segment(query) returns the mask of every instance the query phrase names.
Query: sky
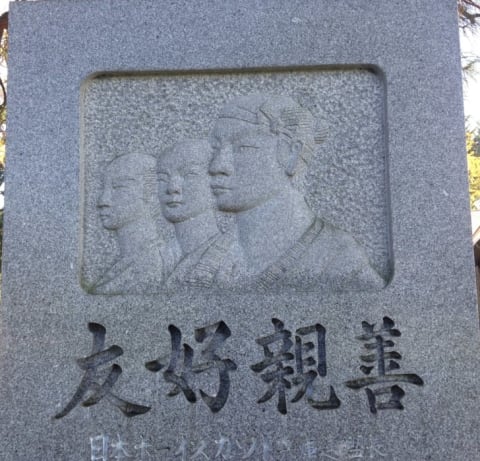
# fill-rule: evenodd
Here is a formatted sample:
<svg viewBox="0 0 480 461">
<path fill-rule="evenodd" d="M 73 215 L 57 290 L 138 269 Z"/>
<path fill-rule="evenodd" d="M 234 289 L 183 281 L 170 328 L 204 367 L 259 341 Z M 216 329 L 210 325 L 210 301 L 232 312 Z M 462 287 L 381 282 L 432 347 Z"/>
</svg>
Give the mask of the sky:
<svg viewBox="0 0 480 461">
<path fill-rule="evenodd" d="M 468 127 L 473 128 L 480 125 L 480 62 L 475 66 L 473 75 L 464 80 L 464 105 L 465 115 L 468 119 Z M 478 31 L 474 34 L 465 34 L 460 31 L 460 39 L 462 54 L 466 56 L 470 59 L 476 57 L 480 60 L 480 31 Z"/>
</svg>

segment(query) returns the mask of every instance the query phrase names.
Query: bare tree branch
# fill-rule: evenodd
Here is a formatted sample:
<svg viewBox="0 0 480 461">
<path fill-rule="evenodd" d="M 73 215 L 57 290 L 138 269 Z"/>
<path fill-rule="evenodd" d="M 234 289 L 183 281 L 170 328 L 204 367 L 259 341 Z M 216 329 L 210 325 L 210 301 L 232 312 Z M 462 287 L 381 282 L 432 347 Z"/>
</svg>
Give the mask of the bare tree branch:
<svg viewBox="0 0 480 461">
<path fill-rule="evenodd" d="M 459 25 L 461 29 L 466 30 L 473 30 L 478 27 L 479 23 L 478 20 L 480 17 L 480 0 L 457 0 L 457 7 L 459 19 Z"/>
</svg>

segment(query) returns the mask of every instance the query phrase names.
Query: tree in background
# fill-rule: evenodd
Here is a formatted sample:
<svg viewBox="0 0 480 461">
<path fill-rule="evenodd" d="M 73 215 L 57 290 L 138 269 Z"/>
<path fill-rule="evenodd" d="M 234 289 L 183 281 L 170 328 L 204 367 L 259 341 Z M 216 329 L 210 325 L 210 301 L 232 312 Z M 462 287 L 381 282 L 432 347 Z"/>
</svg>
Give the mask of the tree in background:
<svg viewBox="0 0 480 461">
<path fill-rule="evenodd" d="M 466 120 L 466 136 L 467 158 L 469 174 L 469 183 L 470 205 L 472 210 L 480 209 L 480 127 L 469 128 L 468 120 Z M 472 34 L 478 32 L 480 21 L 480 0 L 457 0 L 458 17 L 460 30 L 466 34 Z M 469 80 L 476 77 L 476 68 L 480 60 L 479 56 L 467 56 L 462 53 L 462 66 L 464 73 L 464 81 L 467 85 Z"/>
<path fill-rule="evenodd" d="M 467 160 L 469 173 L 469 183 L 470 203 L 471 209 L 475 210 L 480 208 L 480 134 L 480 129 L 478 128 L 473 131 L 469 130 L 466 131 Z"/>
<path fill-rule="evenodd" d="M 480 17 L 480 0 L 457 0 L 458 19 L 460 30 L 466 35 L 476 33 L 478 29 Z M 477 55 L 468 55 L 462 52 L 462 65 L 464 76 L 464 82 L 468 83 L 469 79 L 474 78 L 477 65 L 480 61 L 480 57 Z"/>
<path fill-rule="evenodd" d="M 459 25 L 461 29 L 466 30 L 470 30 L 478 26 L 478 21 L 480 17 L 480 0 L 457 0 L 457 5 L 459 20 Z"/>
</svg>

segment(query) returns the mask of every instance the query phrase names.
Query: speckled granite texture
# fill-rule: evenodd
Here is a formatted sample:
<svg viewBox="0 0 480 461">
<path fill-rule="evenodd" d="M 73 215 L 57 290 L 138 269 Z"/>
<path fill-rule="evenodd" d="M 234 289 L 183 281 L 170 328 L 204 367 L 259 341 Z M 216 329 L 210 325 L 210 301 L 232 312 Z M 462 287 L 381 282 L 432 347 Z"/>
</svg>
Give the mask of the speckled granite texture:
<svg viewBox="0 0 480 461">
<path fill-rule="evenodd" d="M 221 0 L 175 1 L 151 0 L 48 0 L 12 3 L 10 16 L 8 153 L 0 348 L 0 459 L 9 461 L 56 460 L 326 460 L 480 460 L 478 434 L 480 348 L 468 209 L 458 37 L 455 0 L 335 0 Z M 323 138 L 310 161 L 304 184 L 307 207 L 267 243 L 282 246 L 284 238 L 309 212 L 354 237 L 387 285 L 373 290 L 332 290 L 330 285 L 309 288 L 227 290 L 222 285 L 157 287 L 146 283 L 169 264 L 157 269 L 155 227 L 145 217 L 156 219 L 175 262 L 175 240 L 182 230 L 163 209 L 144 211 L 139 232 L 149 243 L 126 284 L 118 283 L 124 294 L 102 294 L 102 279 L 109 268 L 115 273 L 138 234 L 130 233 L 126 244 L 105 210 L 118 173 L 133 183 L 148 173 L 149 162 L 162 157 L 165 148 L 185 138 L 221 139 L 217 157 L 228 142 L 219 119 L 225 118 L 239 96 L 254 93 L 287 95 L 310 111 Z M 289 114 L 276 120 L 266 108 L 272 99 L 254 109 L 272 123 L 256 123 L 255 142 L 290 133 Z M 228 210 L 217 222 L 221 237 L 237 224 L 239 210 Z M 226 173 L 212 161 L 207 169 L 215 181 Z M 240 228 L 233 238 L 245 248 L 249 241 Z M 255 278 L 260 270 L 246 264 L 247 275 Z M 212 245 L 222 251 L 221 238 L 214 237 Z M 259 149 L 245 142 L 238 149 Z M 286 218 L 278 207 L 272 217 Z M 217 183 L 216 204 L 223 194 Z"/>
</svg>

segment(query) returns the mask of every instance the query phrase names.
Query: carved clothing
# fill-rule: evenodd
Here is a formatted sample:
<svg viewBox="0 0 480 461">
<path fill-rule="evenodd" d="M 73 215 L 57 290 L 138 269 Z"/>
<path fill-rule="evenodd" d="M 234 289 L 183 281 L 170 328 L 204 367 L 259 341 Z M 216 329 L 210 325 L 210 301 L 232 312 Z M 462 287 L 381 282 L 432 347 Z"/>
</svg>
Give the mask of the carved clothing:
<svg viewBox="0 0 480 461">
<path fill-rule="evenodd" d="M 380 289 L 385 285 L 385 281 L 371 265 L 364 250 L 351 235 L 325 222 L 317 217 L 292 247 L 285 251 L 282 256 L 260 273 L 253 276 L 244 276 L 240 273 L 235 274 L 235 266 L 241 267 L 243 262 L 235 262 L 236 255 L 222 267 L 218 277 L 221 286 L 230 289 L 252 289 L 262 291 L 280 290 L 286 287 L 302 291 L 316 291 L 320 288 L 326 288 L 330 291 L 359 290 L 367 290 Z"/>
<path fill-rule="evenodd" d="M 104 272 L 100 278 L 89 291 L 94 294 L 104 294 L 108 295 L 121 294 L 135 294 L 154 293 L 159 292 L 172 266 L 172 256 L 167 254 L 165 243 L 157 238 L 146 243 L 137 254 L 132 257 L 121 257 L 108 269 Z"/>
<path fill-rule="evenodd" d="M 185 284 L 193 287 L 206 288 L 212 287 L 215 283 L 217 274 L 232 244 L 232 237 L 230 232 L 221 233 L 219 232 L 205 241 L 205 242 L 193 251 L 182 258 L 168 278 L 166 284 L 166 288 L 172 288 L 179 284 Z"/>
</svg>

